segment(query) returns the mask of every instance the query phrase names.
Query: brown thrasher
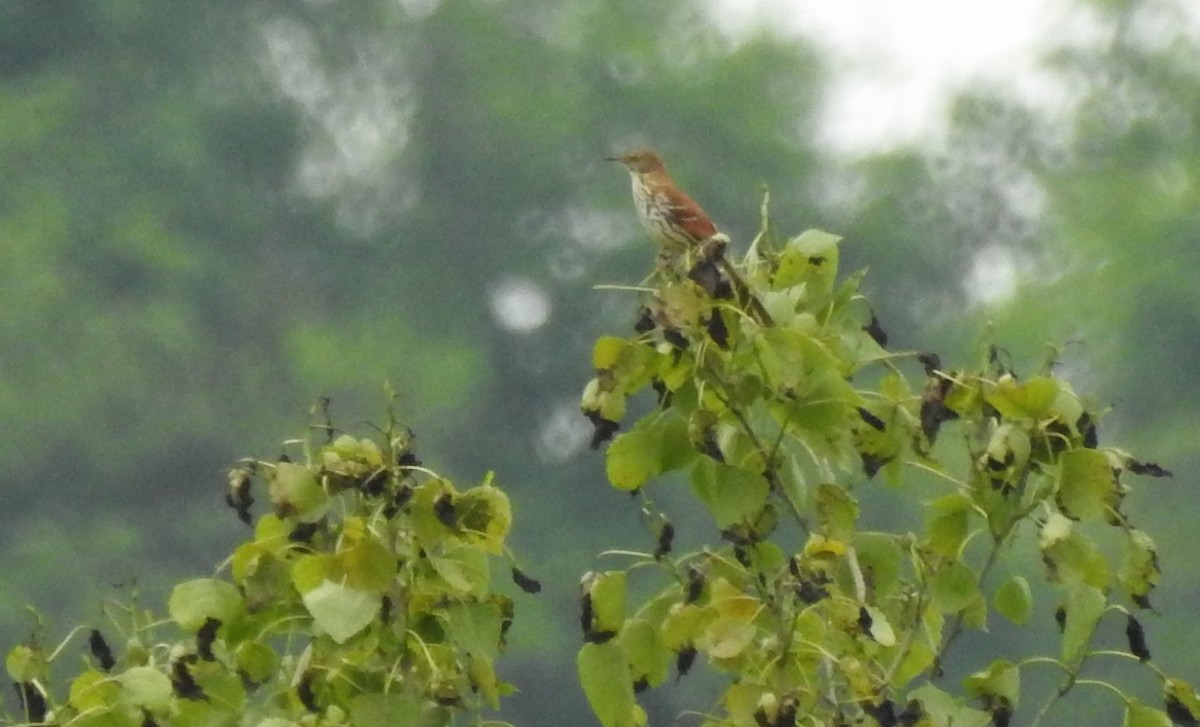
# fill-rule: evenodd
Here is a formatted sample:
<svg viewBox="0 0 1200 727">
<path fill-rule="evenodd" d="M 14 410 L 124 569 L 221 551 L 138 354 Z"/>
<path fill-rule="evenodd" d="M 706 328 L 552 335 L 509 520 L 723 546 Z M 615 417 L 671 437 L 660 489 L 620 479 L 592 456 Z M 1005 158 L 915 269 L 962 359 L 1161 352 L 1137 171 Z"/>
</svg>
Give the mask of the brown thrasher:
<svg viewBox="0 0 1200 727">
<path fill-rule="evenodd" d="M 695 250 L 704 258 L 715 260 L 732 280 L 739 297 L 743 299 L 752 315 L 762 324 L 771 325 L 771 318 L 760 302 L 752 295 L 744 282 L 723 254 L 729 238 L 718 231 L 713 221 L 693 199 L 680 190 L 668 173 L 660 156 L 650 149 L 639 149 L 605 159 L 621 162 L 631 175 L 633 200 L 640 221 L 650 236 L 669 256 Z"/>
</svg>

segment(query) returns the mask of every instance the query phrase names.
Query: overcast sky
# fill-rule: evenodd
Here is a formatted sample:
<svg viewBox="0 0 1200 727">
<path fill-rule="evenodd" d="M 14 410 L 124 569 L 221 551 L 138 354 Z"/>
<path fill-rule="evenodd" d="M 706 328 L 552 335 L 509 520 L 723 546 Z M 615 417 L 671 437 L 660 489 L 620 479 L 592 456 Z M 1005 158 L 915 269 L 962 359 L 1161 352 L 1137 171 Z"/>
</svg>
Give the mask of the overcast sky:
<svg viewBox="0 0 1200 727">
<path fill-rule="evenodd" d="M 1096 24 L 1080 4 L 1061 0 L 794 0 L 711 0 L 724 24 L 735 33 L 767 20 L 771 27 L 798 34 L 834 51 L 836 79 L 827 112 L 825 131 L 829 142 L 846 151 L 874 150 L 915 137 L 938 132 L 937 121 L 951 90 L 975 82 L 1009 84 L 1025 96 L 1046 102 L 1057 92 L 1046 76 L 1035 71 L 1040 52 L 1069 38 L 1083 38 L 1096 31 Z"/>
</svg>

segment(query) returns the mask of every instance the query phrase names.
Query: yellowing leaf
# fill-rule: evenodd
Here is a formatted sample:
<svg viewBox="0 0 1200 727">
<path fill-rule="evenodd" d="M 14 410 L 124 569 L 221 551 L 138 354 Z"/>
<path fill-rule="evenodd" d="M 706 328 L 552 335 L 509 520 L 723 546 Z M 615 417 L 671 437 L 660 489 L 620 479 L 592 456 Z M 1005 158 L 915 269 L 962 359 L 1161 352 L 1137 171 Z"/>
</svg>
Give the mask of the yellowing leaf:
<svg viewBox="0 0 1200 727">
<path fill-rule="evenodd" d="M 1121 585 L 1135 601 L 1143 599 L 1157 586 L 1160 578 L 1160 572 L 1155 543 L 1148 535 L 1141 531 L 1131 529 L 1128 533 L 1124 555 L 1118 573 L 1118 579 Z"/>
<path fill-rule="evenodd" d="M 317 587 L 327 579 L 335 579 L 338 573 L 333 556 L 321 554 L 299 556 L 294 563 L 291 570 L 292 583 L 302 596 Z"/>
<path fill-rule="evenodd" d="M 390 587 L 397 571 L 396 559 L 393 553 L 378 543 L 368 540 L 338 553 L 335 558 L 336 568 L 344 578 L 346 585 L 358 589 L 381 594 Z"/>
<path fill-rule="evenodd" d="M 491 554 L 498 555 L 503 553 L 504 543 L 512 524 L 512 515 L 510 502 L 506 494 L 497 487 L 487 484 L 472 488 L 461 494 L 455 502 L 459 515 L 459 522 L 467 533 L 469 539 L 477 541 Z"/>
<path fill-rule="evenodd" d="M 579 679 L 590 706 L 603 727 L 639 727 L 643 722 L 639 720 L 633 689 L 633 681 L 624 653 L 614 640 L 602 644 L 586 643 L 577 655 L 577 664 Z"/>
<path fill-rule="evenodd" d="M 854 535 L 855 526 L 860 510 L 858 503 L 843 487 L 827 483 L 819 485 L 816 495 L 816 508 L 822 534 L 831 539 L 846 542 L 851 541 Z"/>
<path fill-rule="evenodd" d="M 745 593 L 732 584 L 726 578 L 718 578 L 713 581 L 711 586 L 709 607 L 715 611 L 720 617 L 746 622 L 750 622 L 757 616 L 763 605 L 757 597 Z"/>
<path fill-rule="evenodd" d="M 1097 588 L 1107 588 L 1109 583 L 1109 568 L 1107 559 L 1090 539 L 1077 532 L 1070 532 L 1067 536 L 1054 541 L 1053 545 L 1042 548 L 1043 561 L 1049 569 L 1049 577 L 1053 582 L 1070 583 L 1082 582 Z"/>
<path fill-rule="evenodd" d="M 1115 502 L 1117 482 L 1111 466 L 1105 454 L 1093 449 L 1077 449 L 1064 452 L 1060 455 L 1057 483 L 1057 500 L 1066 515 L 1081 519 L 1100 517 L 1106 513 L 1111 504 Z"/>
<path fill-rule="evenodd" d="M 712 612 L 694 604 L 677 604 L 671 608 L 663 622 L 661 629 L 662 640 L 665 646 L 673 651 L 677 651 L 695 641 L 701 630 L 713 616 Z"/>
<path fill-rule="evenodd" d="M 804 551 L 805 555 L 821 560 L 836 559 L 846 555 L 847 547 L 845 543 L 827 538 L 822 535 L 813 533 L 806 542 Z"/>
<path fill-rule="evenodd" d="M 753 641 L 757 631 L 754 625 L 738 619 L 730 618 L 718 618 L 709 624 L 700 638 L 697 642 L 697 646 L 706 651 L 713 659 L 731 659 L 742 653 Z"/>
<path fill-rule="evenodd" d="M 597 575 L 592 580 L 588 591 L 591 597 L 594 629 L 603 632 L 607 631 L 615 633 L 619 631 L 624 621 L 626 594 L 626 571 L 608 571 Z"/>
<path fill-rule="evenodd" d="M 628 344 L 624 339 L 612 336 L 601 336 L 596 342 L 593 350 L 592 363 L 593 367 L 598 370 L 610 369 L 616 365 L 621 354 Z"/>
</svg>

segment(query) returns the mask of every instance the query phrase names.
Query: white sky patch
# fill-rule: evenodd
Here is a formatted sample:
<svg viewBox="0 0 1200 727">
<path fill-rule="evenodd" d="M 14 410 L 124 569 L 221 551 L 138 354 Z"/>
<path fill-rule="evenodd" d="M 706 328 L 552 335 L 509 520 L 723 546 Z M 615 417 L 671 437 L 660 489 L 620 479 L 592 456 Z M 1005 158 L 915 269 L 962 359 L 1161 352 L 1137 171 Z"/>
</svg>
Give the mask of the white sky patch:
<svg viewBox="0 0 1200 727">
<path fill-rule="evenodd" d="M 262 24 L 263 68 L 282 94 L 296 104 L 306 120 L 309 137 L 297 168 L 297 184 L 303 193 L 316 198 L 340 198 L 338 221 L 366 235 L 377 227 L 384 210 L 403 210 L 415 203 L 416 195 L 410 188 L 394 192 L 391 163 L 408 142 L 408 125 L 412 106 L 398 55 L 384 43 L 361 37 L 355 49 L 359 57 L 356 64 L 335 74 L 320 64 L 320 53 L 315 39 L 302 23 L 280 16 Z"/>
<path fill-rule="evenodd" d="M 590 437 L 592 427 L 580 413 L 578 401 L 572 400 L 559 403 L 548 417 L 542 417 L 543 425 L 536 438 L 536 452 L 541 461 L 551 464 L 558 464 L 566 461 L 583 449 Z"/>
<path fill-rule="evenodd" d="M 1019 265 L 1016 252 L 1011 247 L 1001 246 L 989 246 L 980 250 L 975 254 L 970 272 L 963 284 L 965 294 L 972 303 L 986 305 L 1003 302 L 1008 299 L 1015 293 L 1019 277 Z"/>
<path fill-rule="evenodd" d="M 518 333 L 529 333 L 539 328 L 548 321 L 552 307 L 548 296 L 541 286 L 527 278 L 508 278 L 497 284 L 491 292 L 491 311 L 494 319 L 507 330 Z"/>
<path fill-rule="evenodd" d="M 1061 94 L 1061 89 L 1037 67 L 1041 53 L 1054 45 L 1095 31 L 1094 19 L 1070 0 L 902 0 L 710 0 L 722 26 L 736 36 L 764 26 L 807 39 L 832 54 L 834 74 L 821 127 L 822 141 L 837 151 L 867 153 L 937 135 L 947 102 L 954 92 L 979 82 L 1006 87 L 1035 102 L 1045 103 Z"/>
</svg>

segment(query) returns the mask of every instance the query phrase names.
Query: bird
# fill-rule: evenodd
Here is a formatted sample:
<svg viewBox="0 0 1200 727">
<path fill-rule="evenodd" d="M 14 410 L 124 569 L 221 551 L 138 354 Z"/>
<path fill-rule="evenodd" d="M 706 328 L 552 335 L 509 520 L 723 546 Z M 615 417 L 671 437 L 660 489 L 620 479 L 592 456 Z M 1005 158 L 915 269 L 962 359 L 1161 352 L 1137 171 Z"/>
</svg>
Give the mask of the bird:
<svg viewBox="0 0 1200 727">
<path fill-rule="evenodd" d="M 605 157 L 625 166 L 631 177 L 633 201 L 641 223 L 653 241 L 669 252 L 681 252 L 692 248 L 718 234 L 716 226 L 712 220 L 696 202 L 679 188 L 669 174 L 660 156 L 651 149 L 637 149 L 620 155 Z"/>
<path fill-rule="evenodd" d="M 750 292 L 744 281 L 725 257 L 724 250 L 729 238 L 719 231 L 711 218 L 697 202 L 680 189 L 669 174 L 661 157 L 652 149 L 640 148 L 619 155 L 607 156 L 606 160 L 620 162 L 630 174 L 633 202 L 640 221 L 649 236 L 669 258 L 697 250 L 701 256 L 701 265 L 715 261 L 731 279 L 735 288 L 754 318 L 764 325 L 771 325 L 771 318 L 761 303 Z"/>
</svg>

